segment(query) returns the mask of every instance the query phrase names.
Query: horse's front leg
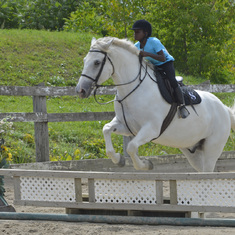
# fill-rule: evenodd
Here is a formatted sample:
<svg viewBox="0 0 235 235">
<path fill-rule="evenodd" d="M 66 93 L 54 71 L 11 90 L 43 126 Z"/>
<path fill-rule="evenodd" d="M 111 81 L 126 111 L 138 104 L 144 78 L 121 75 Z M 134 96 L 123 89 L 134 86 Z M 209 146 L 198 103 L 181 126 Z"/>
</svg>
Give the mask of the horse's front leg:
<svg viewBox="0 0 235 235">
<path fill-rule="evenodd" d="M 129 135 L 130 133 L 122 123 L 118 121 L 119 120 L 115 117 L 111 122 L 104 125 L 103 130 L 104 140 L 105 138 L 106 152 L 107 156 L 111 159 L 114 164 L 118 164 L 120 166 L 124 166 L 125 164 L 125 158 L 120 153 L 116 153 L 113 146 L 112 142 L 111 135 L 113 132 L 117 134 L 124 135 Z"/>
<path fill-rule="evenodd" d="M 139 158 L 138 153 L 137 155 L 138 151 L 139 146 L 140 146 L 151 141 L 152 139 L 156 138 L 157 134 L 153 129 L 151 126 L 147 126 L 146 124 L 146 126 L 141 128 L 141 129 L 138 133 L 129 143 L 127 147 L 127 152 L 130 156 L 132 160 L 134 168 L 137 170 L 149 170 L 153 169 L 153 165 L 151 161 L 144 159 L 143 160 Z"/>
</svg>

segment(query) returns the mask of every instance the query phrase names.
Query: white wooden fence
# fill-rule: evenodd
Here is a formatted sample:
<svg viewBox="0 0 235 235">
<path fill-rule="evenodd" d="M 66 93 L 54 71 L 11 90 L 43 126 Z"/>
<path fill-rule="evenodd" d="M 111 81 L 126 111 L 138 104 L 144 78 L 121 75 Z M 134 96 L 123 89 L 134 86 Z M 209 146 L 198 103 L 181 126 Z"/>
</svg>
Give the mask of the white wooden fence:
<svg viewBox="0 0 235 235">
<path fill-rule="evenodd" d="M 209 212 L 224 212 L 235 213 L 235 172 L 225 173 L 161 173 L 137 172 L 133 173 L 121 172 L 104 172 L 58 171 L 34 170 L 4 169 L 0 169 L 0 175 L 13 176 L 15 197 L 14 203 L 18 205 L 29 206 L 70 208 L 66 211 L 71 213 L 71 209 L 88 210 L 101 210 L 126 211 L 128 215 L 132 215 L 139 211 L 143 211 L 154 212 L 158 211 L 165 212 L 196 212 L 200 213 Z"/>
</svg>

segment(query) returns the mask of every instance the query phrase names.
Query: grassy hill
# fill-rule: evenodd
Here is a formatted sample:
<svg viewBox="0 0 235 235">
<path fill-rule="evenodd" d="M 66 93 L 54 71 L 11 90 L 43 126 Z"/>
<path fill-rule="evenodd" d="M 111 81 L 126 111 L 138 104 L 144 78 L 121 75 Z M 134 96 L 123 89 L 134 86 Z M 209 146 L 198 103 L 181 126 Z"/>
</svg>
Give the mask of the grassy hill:
<svg viewBox="0 0 235 235">
<path fill-rule="evenodd" d="M 41 82 L 44 82 L 59 86 L 66 85 L 68 86 L 76 84 L 83 64 L 83 58 L 90 46 L 92 35 L 88 34 L 67 33 L 29 30 L 0 30 L 0 78 L 1 76 L 0 85 L 22 85 L 26 86 L 35 85 Z"/>
<path fill-rule="evenodd" d="M 90 47 L 91 38 L 95 35 L 63 32 L 53 32 L 30 30 L 0 30 L 0 85 L 19 86 L 33 86 L 45 81 L 46 86 L 75 86 L 81 73 L 83 63 L 83 59 Z M 105 157 L 104 139 L 102 133 L 102 127 L 107 122 L 103 121 L 97 122 L 49 123 L 50 156 L 51 160 L 66 160 L 102 157 Z M 6 132 L 1 134 L 5 141 L 2 150 L 2 156 L 6 156 L 12 162 L 28 162 L 35 161 L 34 130 L 34 123 L 14 123 L 12 128 Z M 47 100 L 47 106 L 48 112 L 74 112 L 103 111 L 113 111 L 113 103 L 102 107 L 96 103 L 92 97 L 85 100 L 81 100 L 77 97 L 54 97 Z M 0 112 L 33 112 L 32 97 L 22 97 L 0 96 Z M 180 153 L 179 150 L 149 143 L 140 148 L 140 154 L 146 156 L 164 154 L 171 154 Z M 226 105 L 231 105 L 235 97 L 235 94 L 217 94 L 223 101 Z M 196 84 L 205 81 L 205 79 L 188 76 L 184 78 L 186 84 Z M 115 148 L 122 152 L 122 137 L 114 135 Z M 234 150 L 235 146 L 233 133 L 226 146 L 225 151 Z M 99 99 L 109 100 L 113 97 L 107 96 Z"/>
</svg>

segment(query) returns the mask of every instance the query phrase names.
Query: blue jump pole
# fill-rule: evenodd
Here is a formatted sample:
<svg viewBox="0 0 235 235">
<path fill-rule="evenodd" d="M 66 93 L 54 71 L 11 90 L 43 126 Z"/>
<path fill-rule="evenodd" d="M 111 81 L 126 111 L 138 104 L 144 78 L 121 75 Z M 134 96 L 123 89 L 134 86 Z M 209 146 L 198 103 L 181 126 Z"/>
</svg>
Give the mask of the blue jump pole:
<svg viewBox="0 0 235 235">
<path fill-rule="evenodd" d="M 212 219 L 190 218 L 178 218 L 156 217 L 150 217 L 118 216 L 96 215 L 88 215 L 66 214 L 58 214 L 26 213 L 4 212 L 0 212 L 0 219 L 5 220 L 37 220 L 54 221 L 77 222 L 105 223 L 112 224 L 127 224 L 150 225 L 161 225 L 184 226 L 200 226 L 223 227 L 235 227 L 235 219 Z"/>
</svg>

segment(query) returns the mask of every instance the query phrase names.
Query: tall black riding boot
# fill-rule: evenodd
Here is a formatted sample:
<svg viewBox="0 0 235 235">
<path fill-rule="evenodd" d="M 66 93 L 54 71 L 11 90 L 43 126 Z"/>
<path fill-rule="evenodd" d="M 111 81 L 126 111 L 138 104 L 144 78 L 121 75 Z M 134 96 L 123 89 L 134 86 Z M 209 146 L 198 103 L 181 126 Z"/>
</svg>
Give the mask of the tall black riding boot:
<svg viewBox="0 0 235 235">
<path fill-rule="evenodd" d="M 190 113 L 189 112 L 185 106 L 185 102 L 183 94 L 181 88 L 178 86 L 175 90 L 175 95 L 176 93 L 177 100 L 180 105 L 178 107 L 178 113 L 179 117 L 184 119 L 188 117 Z"/>
</svg>

